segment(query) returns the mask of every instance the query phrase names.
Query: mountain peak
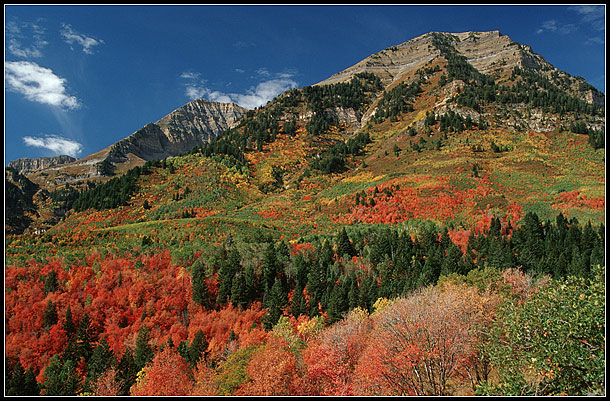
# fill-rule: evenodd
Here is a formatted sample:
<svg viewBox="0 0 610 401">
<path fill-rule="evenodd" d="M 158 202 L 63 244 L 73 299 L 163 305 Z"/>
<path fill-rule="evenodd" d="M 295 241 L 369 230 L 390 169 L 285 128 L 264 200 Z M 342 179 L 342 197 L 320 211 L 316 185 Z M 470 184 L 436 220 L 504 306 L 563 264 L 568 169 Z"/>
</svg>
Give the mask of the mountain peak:
<svg viewBox="0 0 610 401">
<path fill-rule="evenodd" d="M 415 72 L 432 64 L 435 60 L 446 61 L 445 54 L 437 46 L 440 41 L 445 43 L 456 55 L 464 57 L 468 63 L 481 73 L 490 76 L 499 83 L 509 78 L 515 68 L 524 69 L 538 73 L 556 84 L 560 84 L 564 90 L 571 95 L 582 99 L 597 106 L 604 106 L 604 96 L 580 77 L 575 77 L 554 67 L 540 55 L 535 53 L 529 45 L 519 44 L 497 30 L 483 32 L 471 31 L 456 33 L 432 32 L 421 35 L 402 43 L 377 52 L 350 67 L 331 76 L 315 85 L 326 85 L 349 81 L 357 74 L 365 72 L 376 74 L 382 81 L 385 89 L 406 79 L 414 79 Z"/>
</svg>

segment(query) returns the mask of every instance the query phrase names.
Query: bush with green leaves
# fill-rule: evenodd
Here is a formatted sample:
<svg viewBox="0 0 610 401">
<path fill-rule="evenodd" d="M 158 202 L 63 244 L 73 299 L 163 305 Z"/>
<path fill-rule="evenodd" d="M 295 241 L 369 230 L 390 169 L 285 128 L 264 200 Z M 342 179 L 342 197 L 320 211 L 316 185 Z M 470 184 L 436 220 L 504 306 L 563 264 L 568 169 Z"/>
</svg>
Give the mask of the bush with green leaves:
<svg viewBox="0 0 610 401">
<path fill-rule="evenodd" d="M 591 279 L 571 276 L 561 280 L 551 280 L 550 284 L 536 293 L 521 306 L 517 300 L 508 300 L 502 307 L 485 349 L 499 377 L 499 383 L 484 385 L 478 388 L 478 394 L 485 395 L 600 395 L 605 393 L 605 268 L 598 265 L 593 268 L 594 275 Z"/>
</svg>

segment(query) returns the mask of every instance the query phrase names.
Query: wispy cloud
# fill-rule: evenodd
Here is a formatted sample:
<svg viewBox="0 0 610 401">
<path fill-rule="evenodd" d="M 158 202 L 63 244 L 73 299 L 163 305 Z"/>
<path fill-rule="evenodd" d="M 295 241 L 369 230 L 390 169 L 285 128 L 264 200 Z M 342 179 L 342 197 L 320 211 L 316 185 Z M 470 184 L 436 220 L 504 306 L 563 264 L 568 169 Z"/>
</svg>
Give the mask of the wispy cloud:
<svg viewBox="0 0 610 401">
<path fill-rule="evenodd" d="M 19 61 L 15 62 L 5 62 L 5 78 L 8 90 L 23 94 L 28 100 L 40 103 L 63 108 L 74 109 L 81 107 L 76 97 L 67 94 L 65 85 L 66 80 L 54 74 L 52 70 L 41 66 L 33 62 L 25 61 Z"/>
<path fill-rule="evenodd" d="M 49 43 L 44 39 L 45 29 L 39 23 L 35 23 L 13 20 L 6 23 L 5 30 L 8 51 L 16 57 L 25 58 L 38 58 L 43 56 L 42 50 Z M 23 44 L 27 41 L 27 45 Z"/>
<path fill-rule="evenodd" d="M 548 20 L 544 22 L 541 27 L 535 32 L 539 34 L 544 32 L 548 32 L 564 34 L 569 34 L 576 30 L 576 24 L 569 24 L 561 23 L 554 19 L 552 20 Z"/>
<path fill-rule="evenodd" d="M 193 72 L 183 72 L 180 76 L 180 78 L 187 79 L 198 79 L 200 75 L 199 73 Z"/>
<path fill-rule="evenodd" d="M 600 5 L 578 5 L 569 7 L 570 10 L 575 12 L 581 16 L 581 21 L 589 26 L 594 29 L 601 31 L 605 29 L 605 10 L 604 6 Z"/>
<path fill-rule="evenodd" d="M 298 87 L 297 82 L 292 79 L 295 74 L 289 73 L 272 74 L 265 68 L 257 70 L 257 74 L 266 79 L 242 93 L 229 93 L 212 90 L 205 85 L 206 81 L 198 79 L 199 74 L 191 76 L 192 73 L 183 73 L 181 77 L 189 80 L 185 86 L 185 95 L 192 100 L 202 98 L 212 101 L 227 103 L 232 102 L 248 109 L 253 109 L 264 105 L 278 95 L 290 89 Z"/>
<path fill-rule="evenodd" d="M 92 48 L 99 45 L 104 43 L 104 41 L 100 39 L 96 39 L 77 32 L 73 30 L 69 24 L 62 24 L 62 29 L 60 32 L 65 42 L 71 45 L 75 44 L 79 44 L 83 48 L 83 52 L 87 54 L 93 54 Z"/>
<path fill-rule="evenodd" d="M 22 138 L 26 146 L 42 148 L 52 151 L 55 155 L 67 155 L 75 157 L 82 152 L 83 147 L 79 142 L 55 135 L 46 135 L 43 137 L 36 137 L 26 136 Z"/>
</svg>

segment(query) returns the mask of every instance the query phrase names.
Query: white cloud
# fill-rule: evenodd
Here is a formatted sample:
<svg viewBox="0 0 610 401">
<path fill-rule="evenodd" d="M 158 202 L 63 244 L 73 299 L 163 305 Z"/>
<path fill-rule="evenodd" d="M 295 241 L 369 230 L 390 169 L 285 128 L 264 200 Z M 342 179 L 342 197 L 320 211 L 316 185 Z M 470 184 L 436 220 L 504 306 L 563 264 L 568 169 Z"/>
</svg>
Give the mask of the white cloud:
<svg viewBox="0 0 610 401">
<path fill-rule="evenodd" d="M 8 51 L 15 56 L 23 58 L 38 58 L 42 56 L 42 50 L 49 43 L 44 38 L 45 29 L 37 23 L 24 22 L 13 20 L 6 23 L 6 38 Z M 30 42 L 28 46 L 24 45 L 23 42 Z"/>
<path fill-rule="evenodd" d="M 293 89 L 297 87 L 297 83 L 291 79 L 282 78 L 278 79 L 274 79 L 259 83 L 255 88 L 248 90 L 246 94 L 239 94 L 232 96 L 237 104 L 245 108 L 250 109 L 264 105 L 278 95 L 290 89 Z"/>
<path fill-rule="evenodd" d="M 74 157 L 82 152 L 82 145 L 75 141 L 55 135 L 46 135 L 44 138 L 27 136 L 23 137 L 23 140 L 26 146 L 48 149 L 58 155 L 68 155 Z"/>
<path fill-rule="evenodd" d="M 546 31 L 555 33 L 566 34 L 572 33 L 577 27 L 573 24 L 567 24 L 561 23 L 555 20 L 548 20 L 543 22 L 542 26 L 535 32 L 539 34 Z"/>
<path fill-rule="evenodd" d="M 66 80 L 54 74 L 52 70 L 41 66 L 33 62 L 23 61 L 16 62 L 5 62 L 5 77 L 7 86 L 9 90 L 23 94 L 28 100 L 63 108 L 74 109 L 81 107 L 76 97 L 66 94 L 65 84 Z"/>
<path fill-rule="evenodd" d="M 87 54 L 93 54 L 92 48 L 105 42 L 102 40 L 93 38 L 77 32 L 73 30 L 71 26 L 67 24 L 62 24 L 63 28 L 60 33 L 64 38 L 66 43 L 71 45 L 75 43 L 80 44 L 83 48 L 83 52 Z"/>
<path fill-rule="evenodd" d="M 205 86 L 205 80 L 197 80 L 199 74 L 191 73 L 184 73 L 180 76 L 191 81 L 186 84 L 185 95 L 192 100 L 203 98 L 212 101 L 227 103 L 232 102 L 248 109 L 253 109 L 257 107 L 262 106 L 280 94 L 290 89 L 298 87 L 297 82 L 292 79 L 293 73 L 285 73 L 275 74 L 274 78 L 266 80 L 249 89 L 243 93 L 228 93 L 212 90 Z M 262 68 L 257 71 L 257 75 L 269 78 L 273 75 L 266 68 Z"/>
<path fill-rule="evenodd" d="M 198 79 L 200 75 L 199 73 L 193 72 L 183 72 L 180 76 L 180 78 L 187 79 Z"/>
<path fill-rule="evenodd" d="M 582 16 L 582 22 L 585 23 L 592 28 L 600 31 L 605 29 L 605 9 L 603 5 L 578 5 L 576 6 L 567 7 L 571 10 Z"/>
</svg>

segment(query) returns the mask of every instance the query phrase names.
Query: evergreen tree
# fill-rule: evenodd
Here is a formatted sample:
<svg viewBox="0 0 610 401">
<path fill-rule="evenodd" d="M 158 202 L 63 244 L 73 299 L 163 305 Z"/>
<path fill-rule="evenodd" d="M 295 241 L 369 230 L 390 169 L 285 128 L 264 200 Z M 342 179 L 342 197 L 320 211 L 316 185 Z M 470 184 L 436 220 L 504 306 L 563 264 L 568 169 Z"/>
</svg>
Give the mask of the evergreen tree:
<svg viewBox="0 0 610 401">
<path fill-rule="evenodd" d="M 185 358 L 191 367 L 195 367 L 199 361 L 205 354 L 207 352 L 208 344 L 205 335 L 202 330 L 198 330 L 195 335 L 188 350 L 188 356 L 189 357 Z"/>
<path fill-rule="evenodd" d="M 348 277 L 348 293 L 347 298 L 349 311 L 359 306 L 360 302 L 359 295 L 359 289 L 357 279 L 355 273 L 351 272 Z"/>
<path fill-rule="evenodd" d="M 44 282 L 44 292 L 46 296 L 48 293 L 57 291 L 58 287 L 57 277 L 57 273 L 53 270 L 51 270 L 47 275 Z"/>
<path fill-rule="evenodd" d="M 124 396 L 129 395 L 129 391 L 133 384 L 135 383 L 137 375 L 140 369 L 136 365 L 134 358 L 133 352 L 130 348 L 126 348 L 119 362 L 117 372 L 117 381 L 119 384 L 119 395 Z"/>
<path fill-rule="evenodd" d="M 274 284 L 276 278 L 279 270 L 278 264 L 279 264 L 277 256 L 275 247 L 273 243 L 269 243 L 266 248 L 264 252 L 262 264 L 261 264 L 263 284 L 263 289 L 264 293 L 268 292 Z"/>
<path fill-rule="evenodd" d="M 346 286 L 339 283 L 333 287 L 330 295 L 328 309 L 329 323 L 331 324 L 341 319 L 343 314 L 349 310 L 348 292 Z"/>
<path fill-rule="evenodd" d="M 75 396 L 79 389 L 79 379 L 75 364 L 72 360 L 68 360 L 62 362 L 59 353 L 50 358 L 50 363 L 44 371 L 44 381 L 42 386 L 45 390 L 44 396 Z"/>
<path fill-rule="evenodd" d="M 318 315 L 318 305 L 322 304 L 325 290 L 326 290 L 326 276 L 324 267 L 319 263 L 314 263 L 310 272 L 308 273 L 307 290 L 310 296 L 309 305 L 310 309 L 309 314 L 312 318 Z"/>
<path fill-rule="evenodd" d="M 36 396 L 40 395 L 40 389 L 35 377 L 32 367 L 29 367 L 26 372 L 18 359 L 12 360 L 5 357 L 5 367 L 6 371 L 5 388 L 6 395 L 11 396 Z"/>
<path fill-rule="evenodd" d="M 244 271 L 244 277 L 246 286 L 248 303 L 260 298 L 260 287 L 258 278 L 255 272 L 255 269 L 253 265 L 248 265 Z"/>
<path fill-rule="evenodd" d="M 43 316 L 43 328 L 48 331 L 49 329 L 57 323 L 58 319 L 57 313 L 56 304 L 49 299 L 45 308 Z"/>
<path fill-rule="evenodd" d="M 192 293 L 193 301 L 207 309 L 211 308 L 210 295 L 209 290 L 206 281 L 205 266 L 201 258 L 198 258 L 191 267 L 192 281 Z"/>
<path fill-rule="evenodd" d="M 263 324 L 265 329 L 269 330 L 276 324 L 287 305 L 287 295 L 284 290 L 280 280 L 276 278 L 275 282 L 269 291 L 265 293 L 265 297 L 263 305 L 268 309 L 263 319 Z"/>
<path fill-rule="evenodd" d="M 26 370 L 25 375 L 24 382 L 20 396 L 21 395 L 36 396 L 40 395 L 40 388 L 36 380 L 36 376 L 31 366 Z"/>
<path fill-rule="evenodd" d="M 447 255 L 443 258 L 441 266 L 441 275 L 448 275 L 455 272 L 455 273 L 464 274 L 461 270 L 461 265 L 462 253 L 459 247 L 452 243 L 451 243 L 447 250 Z"/>
<path fill-rule="evenodd" d="M 62 359 L 65 361 L 67 360 L 78 361 L 82 358 L 87 362 L 91 356 L 93 351 L 93 347 L 92 343 L 96 340 L 96 337 L 91 326 L 91 321 L 86 311 L 81 318 L 80 322 L 73 339 L 69 341 L 64 351 Z"/>
<path fill-rule="evenodd" d="M 242 270 L 241 265 L 241 256 L 239 252 L 235 247 L 229 253 L 227 258 L 222 261 L 218 274 L 219 285 L 216 303 L 220 305 L 230 300 L 233 283 L 233 279 L 236 273 Z"/>
<path fill-rule="evenodd" d="M 72 338 L 76 331 L 76 329 L 74 325 L 72 314 L 70 305 L 68 305 L 66 310 L 64 323 L 63 328 L 65 331 L 69 339 Z"/>
<path fill-rule="evenodd" d="M 248 290 L 245 278 L 245 274 L 239 272 L 233 279 L 230 300 L 233 305 L 237 306 L 242 309 L 246 308 L 248 304 Z"/>
<path fill-rule="evenodd" d="M 93 391 L 92 387 L 98 378 L 109 368 L 116 363 L 116 359 L 107 342 L 106 337 L 103 337 L 93 351 L 92 355 L 87 364 L 87 374 L 85 379 L 84 390 L 87 391 Z"/>
<path fill-rule="evenodd" d="M 356 255 L 356 252 L 352 245 L 352 244 L 347 234 L 345 227 L 343 227 L 339 235 L 337 242 L 337 254 L 340 258 L 344 255 L 348 255 L 351 257 Z"/>
<path fill-rule="evenodd" d="M 134 355 L 134 363 L 137 373 L 149 362 L 153 360 L 154 355 L 154 351 L 150 343 L 150 335 L 149 330 L 146 325 L 142 324 L 142 326 L 140 327 L 136 341 L 136 347 Z"/>
</svg>

